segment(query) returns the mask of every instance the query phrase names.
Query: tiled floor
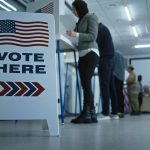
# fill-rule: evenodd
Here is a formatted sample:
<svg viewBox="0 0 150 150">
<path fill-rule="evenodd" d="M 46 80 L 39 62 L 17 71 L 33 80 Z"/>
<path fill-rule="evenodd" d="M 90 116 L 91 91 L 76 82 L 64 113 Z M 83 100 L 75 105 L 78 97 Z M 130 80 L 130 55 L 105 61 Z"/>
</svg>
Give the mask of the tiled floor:
<svg viewBox="0 0 150 150">
<path fill-rule="evenodd" d="M 16 123 L 13 121 L 0 121 L 0 150 L 150 150 L 150 116 L 148 113 L 147 115 L 133 116 L 126 115 L 125 118 L 117 120 L 106 120 L 100 121 L 96 124 L 85 124 L 75 125 L 70 123 L 70 118 L 66 118 L 64 126 L 60 125 L 60 137 L 49 137 L 49 132 L 42 130 L 42 121 L 20 121 Z"/>
</svg>

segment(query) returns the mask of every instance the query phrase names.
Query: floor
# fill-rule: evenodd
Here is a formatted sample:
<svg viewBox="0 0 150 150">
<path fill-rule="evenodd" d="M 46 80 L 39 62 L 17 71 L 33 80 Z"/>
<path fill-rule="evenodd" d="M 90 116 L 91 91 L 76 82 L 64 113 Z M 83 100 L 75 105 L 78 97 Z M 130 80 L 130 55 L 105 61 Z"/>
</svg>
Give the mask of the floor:
<svg viewBox="0 0 150 150">
<path fill-rule="evenodd" d="M 85 124 L 75 125 L 70 123 L 71 118 L 67 117 L 65 120 L 65 126 L 60 125 L 60 137 L 49 137 L 49 132 L 41 129 L 42 121 L 17 121 L 19 122 L 11 121 L 0 121 L 0 150 L 150 150 L 150 114 L 143 114 L 139 116 L 132 116 L 126 115 L 125 118 L 117 120 L 106 120 L 100 121 L 96 124 Z"/>
</svg>

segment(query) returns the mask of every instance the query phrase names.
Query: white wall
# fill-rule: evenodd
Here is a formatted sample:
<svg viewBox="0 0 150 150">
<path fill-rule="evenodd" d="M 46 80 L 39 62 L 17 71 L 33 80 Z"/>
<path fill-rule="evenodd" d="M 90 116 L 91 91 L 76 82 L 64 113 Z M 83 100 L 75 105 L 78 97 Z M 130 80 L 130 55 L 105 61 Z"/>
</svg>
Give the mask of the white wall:
<svg viewBox="0 0 150 150">
<path fill-rule="evenodd" d="M 150 63 L 150 55 L 143 55 L 139 56 L 138 54 L 138 56 L 134 55 L 136 56 L 128 57 L 128 60 L 129 62 L 131 58 L 131 64 L 134 66 L 135 70 L 134 70 L 137 76 L 140 74 L 143 76 L 143 85 L 150 85 L 150 69 L 149 71 Z"/>
</svg>

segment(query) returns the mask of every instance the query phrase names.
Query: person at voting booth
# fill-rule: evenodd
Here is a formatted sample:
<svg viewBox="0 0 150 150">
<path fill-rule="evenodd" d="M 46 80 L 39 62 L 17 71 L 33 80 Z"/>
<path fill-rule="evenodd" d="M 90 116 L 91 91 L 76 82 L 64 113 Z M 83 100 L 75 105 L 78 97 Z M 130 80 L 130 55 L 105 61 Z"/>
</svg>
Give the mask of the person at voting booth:
<svg viewBox="0 0 150 150">
<path fill-rule="evenodd" d="M 133 115 L 139 115 L 139 109 L 138 100 L 138 96 L 140 89 L 139 91 L 139 87 L 136 81 L 136 74 L 134 72 L 134 67 L 132 65 L 128 65 L 127 70 L 129 73 L 129 75 L 127 79 L 127 86 L 129 99 L 130 107 L 130 114 Z"/>
<path fill-rule="evenodd" d="M 94 14 L 90 14 L 88 8 L 87 4 L 85 1 L 81 0 L 75 0 L 72 4 L 72 8 L 74 15 L 76 15 L 79 19 L 74 30 L 70 30 L 66 33 L 70 36 L 78 39 L 78 45 L 79 57 L 78 66 L 81 83 L 83 90 L 83 98 L 84 96 L 83 105 L 83 109 L 79 116 L 76 118 L 71 120 L 71 123 L 96 123 L 97 121 L 97 117 L 95 111 L 94 103 L 94 99 L 91 87 L 91 82 L 92 76 L 94 73 L 94 71 L 98 64 L 99 60 L 99 56 L 98 47 L 96 41 L 97 36 L 98 32 L 98 19 L 96 15 Z"/>
<path fill-rule="evenodd" d="M 123 55 L 118 51 L 115 51 L 114 60 L 115 60 L 114 71 L 115 87 L 117 96 L 117 100 L 118 116 L 121 118 L 125 117 L 124 116 L 124 98 L 123 91 L 125 76 L 125 59 Z"/>
<path fill-rule="evenodd" d="M 117 114 L 117 98 L 115 89 L 114 74 L 113 76 L 114 70 L 114 55 L 115 51 L 113 42 L 110 31 L 109 30 L 107 26 L 102 23 L 99 23 L 98 30 L 97 42 L 98 44 L 100 56 L 99 67 L 99 73 L 100 89 L 102 100 L 102 115 L 100 116 L 100 120 L 111 119 L 119 119 L 118 115 Z M 110 99 L 111 101 L 111 109 L 112 107 L 111 114 L 110 115 Z"/>
</svg>

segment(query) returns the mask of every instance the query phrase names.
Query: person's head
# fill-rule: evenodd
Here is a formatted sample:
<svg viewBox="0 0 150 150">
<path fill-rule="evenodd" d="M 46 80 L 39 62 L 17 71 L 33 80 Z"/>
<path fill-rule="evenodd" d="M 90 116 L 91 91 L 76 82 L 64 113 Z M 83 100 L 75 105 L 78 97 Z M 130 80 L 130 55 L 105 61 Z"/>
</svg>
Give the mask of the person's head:
<svg viewBox="0 0 150 150">
<path fill-rule="evenodd" d="M 80 18 L 84 17 L 83 16 L 89 12 L 87 4 L 84 0 L 75 0 L 72 4 L 72 9 L 74 14 Z"/>
<path fill-rule="evenodd" d="M 142 75 L 138 75 L 138 80 L 139 82 L 142 81 Z"/>
<path fill-rule="evenodd" d="M 134 69 L 134 68 L 131 64 L 127 66 L 127 70 L 129 73 L 133 71 Z"/>
</svg>

